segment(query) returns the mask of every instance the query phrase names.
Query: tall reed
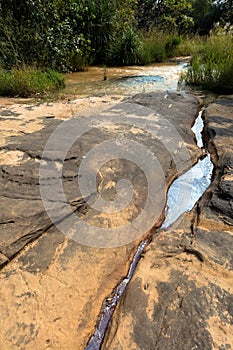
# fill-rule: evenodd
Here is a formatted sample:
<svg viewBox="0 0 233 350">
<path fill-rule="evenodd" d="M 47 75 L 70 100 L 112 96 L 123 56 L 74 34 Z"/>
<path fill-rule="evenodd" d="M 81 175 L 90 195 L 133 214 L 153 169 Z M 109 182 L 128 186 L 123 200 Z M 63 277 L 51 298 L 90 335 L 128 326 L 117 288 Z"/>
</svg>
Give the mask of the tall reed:
<svg viewBox="0 0 233 350">
<path fill-rule="evenodd" d="M 233 92 L 233 35 L 218 35 L 214 34 L 209 37 L 201 48 L 199 52 L 193 55 L 190 66 L 184 78 L 185 82 L 192 85 L 199 85 L 209 90 L 214 90 L 220 92 Z"/>
</svg>

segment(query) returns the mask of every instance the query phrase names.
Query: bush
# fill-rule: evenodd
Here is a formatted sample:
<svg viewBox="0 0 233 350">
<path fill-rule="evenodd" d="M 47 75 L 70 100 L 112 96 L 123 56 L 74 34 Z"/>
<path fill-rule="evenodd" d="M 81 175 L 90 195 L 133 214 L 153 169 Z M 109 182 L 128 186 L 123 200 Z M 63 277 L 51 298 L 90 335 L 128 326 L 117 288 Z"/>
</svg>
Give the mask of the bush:
<svg viewBox="0 0 233 350">
<path fill-rule="evenodd" d="M 0 63 L 4 69 L 10 70 L 12 67 L 33 66 L 36 62 L 37 66 L 50 68 L 62 72 L 78 71 L 84 70 L 86 66 L 93 62 L 100 64 L 106 63 L 106 56 L 113 36 L 118 34 L 119 30 L 128 27 L 133 21 L 137 0 L 65 0 L 22 0 L 0 0 Z"/>
<path fill-rule="evenodd" d="M 202 49 L 196 54 L 192 58 L 190 66 L 184 78 L 185 82 L 189 84 L 195 85 L 199 85 L 209 90 L 214 90 L 220 92 L 233 92 L 233 63 L 232 59 L 233 55 L 233 39 L 231 35 L 219 35 L 221 36 L 214 35 L 209 38 Z"/>
<path fill-rule="evenodd" d="M 166 51 L 167 57 L 172 57 L 176 55 L 176 52 L 177 48 L 181 42 L 182 41 L 180 36 L 174 35 L 172 35 L 168 37 L 165 47 Z"/>
<path fill-rule="evenodd" d="M 0 96 L 12 96 L 27 97 L 33 95 L 43 95 L 49 92 L 54 92 L 64 87 L 64 79 L 61 74 L 56 72 L 49 69 L 45 71 L 38 70 L 32 67 L 24 67 L 23 69 L 19 69 L 15 68 L 10 71 L 6 71 L 2 70 L 0 73 Z"/>
<path fill-rule="evenodd" d="M 143 53 L 143 46 L 141 41 L 138 35 L 134 31 L 131 27 L 130 27 L 115 36 L 113 40 L 109 51 L 108 58 L 108 63 L 119 66 L 124 65 L 133 65 L 141 63 L 141 57 Z"/>
</svg>

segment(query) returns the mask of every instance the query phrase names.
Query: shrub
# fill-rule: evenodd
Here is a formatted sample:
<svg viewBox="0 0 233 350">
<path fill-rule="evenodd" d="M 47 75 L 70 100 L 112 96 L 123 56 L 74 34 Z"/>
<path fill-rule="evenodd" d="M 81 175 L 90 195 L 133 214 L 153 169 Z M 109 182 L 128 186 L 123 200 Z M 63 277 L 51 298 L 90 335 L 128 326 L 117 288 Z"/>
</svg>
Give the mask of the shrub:
<svg viewBox="0 0 233 350">
<path fill-rule="evenodd" d="M 31 95 L 43 95 L 49 92 L 54 92 L 64 87 L 64 79 L 61 74 L 49 69 L 45 71 L 42 71 L 32 67 L 25 67 L 21 69 L 14 68 L 10 71 L 6 71 L 2 70 L 0 73 L 0 96 L 14 96 L 27 97 Z"/>
<path fill-rule="evenodd" d="M 171 57 L 177 54 L 176 53 L 177 48 L 181 42 L 182 41 L 180 36 L 176 35 L 172 35 L 168 37 L 165 47 L 166 51 L 167 57 Z"/>
<path fill-rule="evenodd" d="M 138 35 L 134 31 L 130 26 L 127 29 L 116 35 L 113 40 L 109 51 L 108 58 L 108 63 L 119 66 L 122 65 L 133 65 L 141 63 L 141 58 L 143 51 L 143 46 L 141 41 Z"/>
<path fill-rule="evenodd" d="M 142 64 L 147 64 L 151 63 L 162 62 L 168 58 L 176 55 L 178 47 L 182 41 L 181 37 L 177 35 L 167 33 L 160 30 L 154 30 L 142 35 L 143 47 Z"/>
</svg>

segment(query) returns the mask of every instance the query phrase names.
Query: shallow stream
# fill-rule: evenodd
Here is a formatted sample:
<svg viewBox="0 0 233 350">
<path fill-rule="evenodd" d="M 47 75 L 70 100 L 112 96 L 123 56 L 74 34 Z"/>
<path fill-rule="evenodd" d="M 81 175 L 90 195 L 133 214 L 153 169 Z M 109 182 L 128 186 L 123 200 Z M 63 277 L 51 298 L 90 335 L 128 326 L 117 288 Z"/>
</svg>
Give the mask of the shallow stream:
<svg viewBox="0 0 233 350">
<path fill-rule="evenodd" d="M 65 75 L 66 83 L 65 94 L 75 94 L 87 96 L 92 95 L 110 94 L 115 95 L 128 95 L 142 92 L 146 92 L 170 90 L 177 90 L 177 85 L 181 72 L 185 70 L 187 66 L 186 62 L 178 63 L 170 63 L 156 64 L 148 66 L 118 67 L 109 68 L 99 67 L 90 67 L 88 71 L 68 74 Z M 104 80 L 105 73 L 107 79 Z"/>
</svg>

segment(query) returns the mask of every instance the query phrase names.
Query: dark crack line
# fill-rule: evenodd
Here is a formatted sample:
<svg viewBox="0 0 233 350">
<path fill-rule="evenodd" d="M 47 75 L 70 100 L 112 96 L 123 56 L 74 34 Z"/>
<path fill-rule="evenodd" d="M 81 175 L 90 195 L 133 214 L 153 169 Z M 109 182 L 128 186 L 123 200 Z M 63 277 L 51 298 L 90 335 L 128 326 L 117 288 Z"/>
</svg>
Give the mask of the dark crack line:
<svg viewBox="0 0 233 350">
<path fill-rule="evenodd" d="M 85 350 L 100 350 L 104 339 L 105 334 L 116 307 L 119 301 L 132 277 L 137 265 L 139 260 L 142 256 L 145 246 L 140 253 L 139 257 L 136 259 L 136 263 L 133 268 L 132 275 L 127 281 L 127 283 L 124 287 L 123 291 L 118 296 L 118 289 L 125 280 L 127 279 L 133 264 L 131 261 L 129 272 L 126 278 L 121 282 L 116 287 L 113 292 L 113 297 L 105 299 L 103 303 L 100 315 L 96 325 L 94 334 L 90 339 Z M 198 251 L 192 248 L 184 246 L 185 247 L 181 247 L 183 252 L 194 255 L 200 262 L 204 262 L 204 256 Z M 162 332 L 164 322 L 168 308 L 167 306 L 162 319 L 160 330 L 155 346 L 157 346 Z M 196 232 L 195 217 L 191 223 L 191 229 L 192 237 L 196 237 Z M 206 122 L 204 118 L 204 126 L 202 132 L 202 138 L 204 142 L 204 134 L 206 130 Z M 180 284 L 180 281 L 173 293 L 176 291 Z M 200 209 L 197 203 L 197 214 Z M 196 117 L 197 118 L 199 114 L 199 110 L 197 110 Z M 202 195 L 197 202 L 198 203 L 202 199 Z M 197 221 L 199 219 L 199 215 L 193 215 L 197 217 Z M 116 295 L 119 297 L 113 302 Z M 110 313 L 109 314 L 106 320 L 106 313 Z M 151 240 L 146 243 L 146 247 L 150 242 Z M 177 174 L 176 177 L 180 177 L 180 174 Z M 138 250 L 134 256 L 134 259 L 138 252 Z M 102 325 L 101 321 L 104 321 L 104 324 Z M 204 156 L 201 154 L 200 159 Z M 211 181 L 213 181 L 213 173 L 212 177 Z M 209 147 L 208 143 L 205 144 Z M 140 105 L 140 103 L 136 102 L 137 103 Z M 184 172 L 186 171 L 184 168 Z M 139 250 L 140 244 L 138 248 Z M 191 165 L 194 166 L 194 164 Z M 167 191 L 168 194 L 168 188 Z"/>
<path fill-rule="evenodd" d="M 202 253 L 195 249 L 187 247 L 184 247 L 183 250 L 183 252 L 194 255 L 200 262 L 204 262 L 205 259 Z"/>
<path fill-rule="evenodd" d="M 24 182 L 19 180 L 13 179 L 11 179 L 7 178 L 7 181 L 13 183 L 15 183 L 21 185 L 26 185 L 39 186 L 39 183 L 38 182 L 34 183 L 30 182 Z"/>
<path fill-rule="evenodd" d="M 32 243 L 36 241 L 39 238 L 51 228 L 53 227 L 53 224 L 51 224 L 46 227 L 46 228 L 38 230 L 32 233 L 26 235 L 14 242 L 11 246 L 12 246 L 21 241 L 23 241 L 22 238 L 29 237 L 31 237 L 23 247 L 18 251 L 12 255 L 11 256 L 7 256 L 7 255 L 1 252 L 8 260 L 1 265 L 0 267 L 0 271 L 6 266 L 18 257 L 19 254 L 27 247 Z"/>
<path fill-rule="evenodd" d="M 19 196 L 21 195 L 17 196 L 18 195 L 12 196 L 4 194 L 1 194 L 0 196 L 4 198 L 13 199 L 26 200 L 30 200 L 41 201 L 41 197 L 31 196 Z"/>
<path fill-rule="evenodd" d="M 13 220 L 5 220 L 7 221 L 0 222 L 0 225 L 10 224 L 14 224 L 16 222 Z M 0 252 L 1 254 L 1 250 Z"/>
<path fill-rule="evenodd" d="M 41 156 L 37 155 L 37 156 L 30 153 L 30 152 L 23 149 L 21 149 L 18 147 L 2 146 L 1 148 L 0 146 L 0 150 L 13 151 L 19 151 L 24 153 L 30 158 L 34 160 L 40 160 L 42 159 Z"/>
</svg>

